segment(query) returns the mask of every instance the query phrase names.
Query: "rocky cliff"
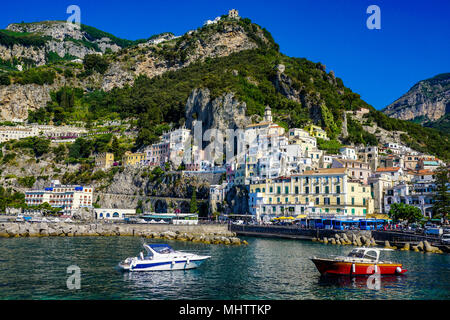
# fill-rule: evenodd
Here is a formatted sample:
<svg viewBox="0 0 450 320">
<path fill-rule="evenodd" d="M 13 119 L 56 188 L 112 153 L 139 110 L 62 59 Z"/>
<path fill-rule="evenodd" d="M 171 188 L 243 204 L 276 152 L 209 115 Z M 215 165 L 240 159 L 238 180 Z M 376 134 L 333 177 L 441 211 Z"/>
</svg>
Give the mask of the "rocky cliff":
<svg viewBox="0 0 450 320">
<path fill-rule="evenodd" d="M 45 21 L 37 23 L 30 23 L 10 24 L 6 29 L 11 38 L 17 40 L 16 44 L 7 43 L 6 41 L 0 42 L 0 58 L 5 61 L 15 58 L 19 61 L 24 60 L 33 62 L 36 66 L 40 66 L 49 62 L 49 53 L 54 52 L 61 58 L 67 57 L 83 59 L 85 55 L 96 53 L 105 53 L 108 48 L 113 52 L 119 51 L 121 47 L 113 42 L 111 38 L 105 37 L 98 39 L 94 39 L 88 32 L 84 31 L 80 25 L 67 23 L 62 21 Z M 29 39 L 30 35 L 34 41 L 21 41 L 21 39 Z"/>
<path fill-rule="evenodd" d="M 193 90 L 187 101 L 185 109 L 186 115 L 186 127 L 193 130 L 195 121 L 201 121 L 202 125 L 203 131 L 210 129 L 218 129 L 224 132 L 228 129 L 242 129 L 250 123 L 250 121 L 246 116 L 246 103 L 238 100 L 234 95 L 234 93 L 227 93 L 215 98 L 211 97 L 210 89 L 205 88 L 199 88 Z"/>
<path fill-rule="evenodd" d="M 394 118 L 405 120 L 413 120 L 422 123 L 429 121 L 435 121 L 443 117 L 445 114 L 450 112 L 450 73 L 445 73 L 426 80 L 421 81 L 414 85 L 408 92 L 388 106 L 382 111 L 387 115 Z"/>
<path fill-rule="evenodd" d="M 97 73 L 81 81 L 79 67 L 61 63 L 55 66 L 57 72 L 68 69 L 76 76 L 68 80 L 65 75 L 60 75 L 61 80 L 51 90 L 55 90 L 64 85 L 109 91 L 117 87 L 121 88 L 127 85 L 133 85 L 136 78 L 142 75 L 152 78 L 170 71 L 176 71 L 189 65 L 210 58 L 224 57 L 236 52 L 258 48 L 257 40 L 263 43 L 268 42 L 260 28 L 250 34 L 243 26 L 228 21 L 217 25 L 203 27 L 179 37 L 166 33 L 152 37 L 147 41 L 138 43 L 109 36 L 99 36 L 107 33 L 89 27 L 55 21 L 47 21 L 38 23 L 10 24 L 5 33 L 0 33 L 0 63 L 12 61 L 17 70 L 28 68 L 30 64 L 35 67 L 48 64 L 50 56 L 66 61 L 76 58 L 84 58 L 87 54 L 104 53 L 109 65 L 105 73 L 99 78 Z M 22 86 L 13 82 L 12 86 L 0 86 L 0 104 L 2 120 L 26 119 L 29 109 L 33 110 L 44 106 L 50 98 L 48 87 Z"/>
<path fill-rule="evenodd" d="M 213 27 L 205 27 L 188 33 L 180 37 L 175 37 L 166 35 L 139 45 L 136 47 L 125 50 L 119 53 L 114 57 L 114 61 L 104 76 L 102 87 L 103 90 L 108 91 L 116 87 L 122 87 L 126 85 L 132 85 L 136 77 L 140 75 L 144 75 L 150 78 L 157 76 L 169 71 L 175 71 L 188 66 L 195 62 L 203 61 L 208 58 L 214 58 L 227 56 L 235 52 L 257 48 L 258 46 L 254 39 L 251 39 L 242 26 L 230 24 L 217 25 L 215 29 L 209 30 Z M 261 41 L 267 41 L 263 34 L 259 34 Z"/>
</svg>

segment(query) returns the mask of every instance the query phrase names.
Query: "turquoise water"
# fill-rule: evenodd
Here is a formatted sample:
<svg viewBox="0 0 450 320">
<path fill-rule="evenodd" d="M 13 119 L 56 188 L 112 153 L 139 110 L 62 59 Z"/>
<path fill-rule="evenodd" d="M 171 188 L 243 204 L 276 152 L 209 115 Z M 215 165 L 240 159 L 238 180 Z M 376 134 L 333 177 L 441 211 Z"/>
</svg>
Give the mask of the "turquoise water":
<svg viewBox="0 0 450 320">
<path fill-rule="evenodd" d="M 308 258 L 314 255 L 346 254 L 351 248 L 303 241 L 255 238 L 244 238 L 249 242 L 249 246 L 208 245 L 174 241 L 165 241 L 177 250 L 193 251 L 213 256 L 199 268 L 186 271 L 134 273 L 122 273 L 116 269 L 117 263 L 127 257 L 137 255 L 142 249 L 142 239 L 130 237 L 63 238 L 0 238 L 0 299 L 197 299 L 239 300 L 260 299 L 280 300 L 325 299 L 427 299 L 446 300 L 450 298 L 450 255 L 428 254 L 398 251 L 384 253 L 387 259 L 400 262 L 409 270 L 404 276 L 382 276 L 379 290 L 367 288 L 367 277 L 322 277 Z M 70 275 L 66 269 L 73 264 L 81 269 L 81 289 L 68 290 L 66 282 Z M 148 242 L 161 243 L 161 241 L 149 239 Z"/>
</svg>

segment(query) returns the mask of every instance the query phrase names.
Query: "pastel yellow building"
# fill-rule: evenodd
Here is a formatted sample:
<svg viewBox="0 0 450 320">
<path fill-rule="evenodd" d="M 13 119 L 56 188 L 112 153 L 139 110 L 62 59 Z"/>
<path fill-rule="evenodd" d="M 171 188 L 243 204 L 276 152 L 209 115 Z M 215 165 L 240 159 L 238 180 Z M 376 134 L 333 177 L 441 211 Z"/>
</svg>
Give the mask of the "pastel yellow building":
<svg viewBox="0 0 450 320">
<path fill-rule="evenodd" d="M 296 216 L 300 214 L 306 214 L 311 216 L 320 215 L 353 216 L 364 217 L 368 214 L 372 214 L 374 209 L 370 186 L 361 184 L 359 181 L 353 180 L 349 177 L 346 168 L 329 168 L 307 171 L 298 175 L 292 175 L 288 177 L 281 177 L 274 179 L 269 179 L 257 184 L 251 184 L 249 187 L 249 202 L 250 212 L 259 220 L 264 216 L 272 217 L 281 216 Z"/>
<path fill-rule="evenodd" d="M 114 154 L 112 153 L 106 153 L 108 152 L 99 154 L 95 157 L 95 161 L 96 167 L 100 168 L 105 169 L 111 168 L 114 164 Z"/>
<path fill-rule="evenodd" d="M 144 153 L 132 153 L 129 151 L 127 151 L 124 155 L 122 159 L 122 162 L 123 166 L 135 166 L 141 164 L 141 160 L 143 163 L 146 159 L 146 154 Z"/>
<path fill-rule="evenodd" d="M 312 124 L 307 126 L 303 129 L 306 131 L 310 134 L 310 136 L 323 139 L 328 140 L 327 134 L 326 131 L 321 128 L 321 127 L 314 125 L 313 126 Z"/>
</svg>

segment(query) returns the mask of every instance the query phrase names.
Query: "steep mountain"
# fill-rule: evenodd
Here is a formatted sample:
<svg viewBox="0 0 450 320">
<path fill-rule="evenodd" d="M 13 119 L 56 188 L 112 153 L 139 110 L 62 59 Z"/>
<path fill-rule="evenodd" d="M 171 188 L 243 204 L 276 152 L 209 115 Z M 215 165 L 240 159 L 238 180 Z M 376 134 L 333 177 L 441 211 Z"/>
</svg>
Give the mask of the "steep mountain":
<svg viewBox="0 0 450 320">
<path fill-rule="evenodd" d="M 0 76 L 0 109 L 3 120 L 26 119 L 30 122 L 64 124 L 81 121 L 89 123 L 99 120 L 138 119 L 137 127 L 140 131 L 134 145 L 136 149 L 156 141 L 161 132 L 170 126 L 189 125 L 193 119 L 203 119 L 206 125 L 221 128 L 236 128 L 252 121 L 259 121 L 263 115 L 265 106 L 270 105 L 276 122 L 285 127 L 301 127 L 311 122 L 322 126 L 333 140 L 354 144 L 375 144 L 378 140 L 376 134 L 365 128 L 364 124 L 375 123 L 378 127 L 388 131 L 399 131 L 403 142 L 420 150 L 431 152 L 445 159 L 450 158 L 448 149 L 449 137 L 429 128 L 424 128 L 417 124 L 389 118 L 366 103 L 321 63 L 315 63 L 303 58 L 289 57 L 279 52 L 279 48 L 269 32 L 246 18 L 236 19 L 223 15 L 220 20 L 177 37 L 169 33 L 143 41 L 131 42 L 110 36 L 102 37 L 105 33 L 90 27 L 83 26 L 68 37 L 59 34 L 60 24 L 49 24 L 48 29 L 39 29 L 12 27 L 7 32 L 15 32 L 16 40 L 38 34 L 58 41 L 83 35 L 82 41 L 103 41 L 111 46 L 102 55 L 85 53 L 82 63 L 58 59 L 44 65 L 20 71 L 9 71 Z M 360 122 L 344 116 L 349 112 L 364 108 L 371 110 Z M 38 98 L 32 101 L 31 89 Z"/>
<path fill-rule="evenodd" d="M 408 92 L 388 106 L 382 111 L 386 114 L 391 117 L 404 120 L 408 120 L 423 124 L 429 122 L 429 126 L 433 126 L 432 123 L 444 117 L 450 112 L 450 73 L 443 73 L 429 79 L 423 80 L 414 85 Z"/>
<path fill-rule="evenodd" d="M 148 40 L 131 41 L 118 38 L 110 34 L 89 26 L 73 24 L 62 21 L 43 21 L 45 22 L 25 23 L 15 23 L 8 25 L 5 30 L 0 30 L 0 67 L 15 69 L 20 69 L 32 66 L 41 66 L 59 60 L 64 60 L 83 59 L 85 55 L 97 53 L 116 52 L 123 48 L 140 43 L 144 43 Z"/>
</svg>

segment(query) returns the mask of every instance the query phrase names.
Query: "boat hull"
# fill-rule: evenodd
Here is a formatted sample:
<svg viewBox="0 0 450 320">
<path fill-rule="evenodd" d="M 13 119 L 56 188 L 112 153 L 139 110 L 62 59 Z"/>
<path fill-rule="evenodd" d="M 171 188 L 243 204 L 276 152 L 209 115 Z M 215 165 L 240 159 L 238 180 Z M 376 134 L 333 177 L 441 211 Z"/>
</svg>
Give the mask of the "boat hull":
<svg viewBox="0 0 450 320">
<path fill-rule="evenodd" d="M 148 271 L 163 271 L 184 270 L 193 269 L 199 267 L 203 262 L 210 257 L 205 257 L 205 258 L 189 260 L 189 261 L 185 260 L 165 261 L 143 261 L 136 264 L 137 265 L 123 264 L 124 263 L 119 264 L 119 268 L 123 271 L 137 272 Z"/>
<path fill-rule="evenodd" d="M 396 263 L 383 263 L 381 262 L 376 264 L 372 263 L 349 262 L 332 260 L 324 259 L 311 259 L 320 273 L 326 275 L 324 274 L 345 275 L 370 275 L 374 274 L 389 275 L 402 274 L 408 271 L 402 268 L 402 264 Z"/>
</svg>

